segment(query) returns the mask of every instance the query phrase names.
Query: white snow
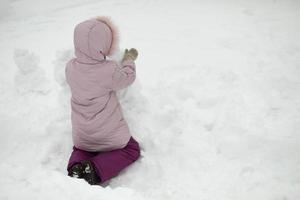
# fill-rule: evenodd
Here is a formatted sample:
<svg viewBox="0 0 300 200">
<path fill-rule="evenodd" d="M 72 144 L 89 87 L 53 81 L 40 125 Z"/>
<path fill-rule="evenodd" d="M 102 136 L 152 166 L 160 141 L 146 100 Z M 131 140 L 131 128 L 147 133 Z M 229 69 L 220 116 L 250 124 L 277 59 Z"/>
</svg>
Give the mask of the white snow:
<svg viewBox="0 0 300 200">
<path fill-rule="evenodd" d="M 300 200 L 300 97 L 300 0 L 253 0 L 202 1 L 106 0 L 63 0 L 44 1 L 32 0 L 2 0 L 0 7 L 0 138 L 0 199 L 67 199 L 113 199 L 157 199 L 253 200 Z M 139 141 L 142 148 L 142 158 L 104 186 L 91 186 L 82 180 L 67 177 L 66 167 L 72 148 L 69 99 L 70 93 L 64 79 L 64 65 L 73 55 L 73 28 L 78 22 L 98 15 L 109 15 L 118 24 L 121 35 L 121 49 L 135 47 L 141 52 L 137 62 L 137 81 L 119 94 L 122 106 L 133 136 Z"/>
</svg>

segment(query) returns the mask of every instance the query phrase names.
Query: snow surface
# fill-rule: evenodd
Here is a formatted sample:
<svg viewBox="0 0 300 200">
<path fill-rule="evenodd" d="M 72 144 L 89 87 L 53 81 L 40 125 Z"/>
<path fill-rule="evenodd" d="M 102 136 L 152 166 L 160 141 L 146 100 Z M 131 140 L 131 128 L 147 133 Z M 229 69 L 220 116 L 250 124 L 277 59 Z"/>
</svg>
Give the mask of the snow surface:
<svg viewBox="0 0 300 200">
<path fill-rule="evenodd" d="M 123 199 L 150 199 L 257 200 L 300 200 L 300 37 L 300 0 L 255 0 L 199 1 L 109 0 L 62 0 L 41 1 L 27 0 L 1 0 L 0 9 L 0 95 L 0 159 L 0 199 L 41 199 L 45 200 L 62 199 Z M 119 94 L 125 115 L 133 135 L 141 144 L 143 157 L 104 186 L 91 186 L 82 180 L 66 176 L 66 166 L 72 148 L 69 99 L 70 94 L 64 79 L 64 65 L 73 55 L 73 28 L 78 22 L 98 15 L 109 15 L 119 26 L 121 33 L 121 48 L 135 47 L 141 52 L 137 62 L 137 81 Z"/>
</svg>

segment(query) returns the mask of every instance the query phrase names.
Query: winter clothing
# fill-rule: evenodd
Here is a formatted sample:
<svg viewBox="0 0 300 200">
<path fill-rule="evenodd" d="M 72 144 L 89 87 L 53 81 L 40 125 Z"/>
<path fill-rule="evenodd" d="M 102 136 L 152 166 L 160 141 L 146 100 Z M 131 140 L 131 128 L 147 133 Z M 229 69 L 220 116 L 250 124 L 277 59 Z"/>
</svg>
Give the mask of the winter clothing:
<svg viewBox="0 0 300 200">
<path fill-rule="evenodd" d="M 81 164 L 84 170 L 83 172 L 84 176 L 83 177 L 89 184 L 94 185 L 98 184 L 100 181 L 99 176 L 96 174 L 95 169 L 92 163 L 88 160 L 83 160 L 85 161 L 81 161 Z"/>
<path fill-rule="evenodd" d="M 85 174 L 85 173 L 84 169 L 85 170 L 82 164 L 83 163 L 78 163 L 74 165 L 68 170 L 68 175 L 72 177 L 79 178 L 84 178 Z"/>
<path fill-rule="evenodd" d="M 72 177 L 79 178 L 86 180 L 89 184 L 94 185 L 95 185 L 101 182 L 100 181 L 99 177 L 96 173 L 93 164 L 88 160 L 84 160 L 80 162 L 73 165 L 68 171 L 68 175 Z"/>
<path fill-rule="evenodd" d="M 116 45 L 117 38 L 114 26 L 106 18 L 98 17 L 100 18 L 87 20 L 77 25 L 74 32 L 74 42 L 76 58 L 71 59 L 67 64 L 66 69 L 66 80 L 70 87 L 72 95 L 71 102 L 72 113 L 71 116 L 73 140 L 75 148 L 92 152 L 109 151 L 117 149 L 121 149 L 125 147 L 131 137 L 129 128 L 123 116 L 121 107 L 116 95 L 116 91 L 124 88 L 130 85 L 135 79 L 136 74 L 134 61 L 131 59 L 124 60 L 120 65 L 114 61 L 106 60 L 106 56 L 110 55 Z"/>
<path fill-rule="evenodd" d="M 69 175 L 72 174 L 72 169 L 77 168 L 77 164 L 82 164 L 81 170 L 83 171 L 79 172 L 77 170 L 76 174 L 81 174 L 79 178 L 83 178 L 91 184 L 102 183 L 114 177 L 125 168 L 138 159 L 140 155 L 140 150 L 138 142 L 132 136 L 127 144 L 124 148 L 111 151 L 107 152 L 89 152 L 79 149 L 74 146 L 73 151 L 70 157 L 67 169 L 69 171 Z"/>
<path fill-rule="evenodd" d="M 124 54 L 123 61 L 128 60 L 136 60 L 136 59 L 138 55 L 138 51 L 136 49 L 132 48 L 128 51 L 128 49 L 126 49 Z"/>
</svg>

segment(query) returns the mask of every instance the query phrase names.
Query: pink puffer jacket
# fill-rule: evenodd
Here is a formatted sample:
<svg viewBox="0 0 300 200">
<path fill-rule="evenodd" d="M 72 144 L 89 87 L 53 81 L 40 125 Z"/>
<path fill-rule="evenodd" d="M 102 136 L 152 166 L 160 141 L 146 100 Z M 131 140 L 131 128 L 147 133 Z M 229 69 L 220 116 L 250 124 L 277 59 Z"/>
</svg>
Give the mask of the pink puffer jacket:
<svg viewBox="0 0 300 200">
<path fill-rule="evenodd" d="M 122 110 L 116 95 L 116 91 L 124 88 L 131 84 L 135 79 L 135 63 L 130 60 L 125 61 L 119 65 L 116 61 L 106 60 L 106 56 L 110 55 L 112 52 L 117 40 L 115 30 L 113 26 L 109 20 L 105 18 L 99 18 L 97 19 L 91 19 L 78 24 L 75 28 L 74 35 L 75 57 L 68 62 L 66 66 L 66 79 L 72 93 L 71 102 L 72 113 L 71 114 L 73 142 L 76 147 L 83 150 L 96 152 L 99 151 L 107 151 L 122 148 L 126 145 L 130 138 L 130 132 L 127 123 L 123 117 Z"/>
</svg>

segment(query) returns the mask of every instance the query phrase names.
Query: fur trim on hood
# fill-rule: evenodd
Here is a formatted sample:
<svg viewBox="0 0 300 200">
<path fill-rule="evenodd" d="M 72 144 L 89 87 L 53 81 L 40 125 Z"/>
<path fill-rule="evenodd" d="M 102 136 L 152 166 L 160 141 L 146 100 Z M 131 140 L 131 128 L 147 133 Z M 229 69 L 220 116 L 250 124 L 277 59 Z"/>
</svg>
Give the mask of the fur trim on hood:
<svg viewBox="0 0 300 200">
<path fill-rule="evenodd" d="M 112 41 L 110 49 L 107 56 L 111 56 L 117 49 L 119 44 L 119 31 L 117 27 L 113 22 L 110 17 L 104 16 L 97 16 L 96 19 L 97 20 L 102 22 L 106 24 L 110 29 L 112 33 Z"/>
</svg>

